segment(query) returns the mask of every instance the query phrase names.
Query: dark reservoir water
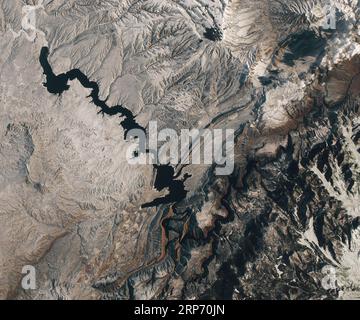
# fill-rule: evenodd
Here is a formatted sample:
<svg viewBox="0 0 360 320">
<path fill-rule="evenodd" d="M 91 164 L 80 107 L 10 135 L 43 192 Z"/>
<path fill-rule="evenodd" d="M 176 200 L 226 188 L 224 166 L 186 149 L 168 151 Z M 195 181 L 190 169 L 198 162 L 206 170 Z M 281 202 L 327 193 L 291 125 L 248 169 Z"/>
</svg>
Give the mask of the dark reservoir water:
<svg viewBox="0 0 360 320">
<path fill-rule="evenodd" d="M 46 82 L 42 84 L 47 88 L 49 93 L 61 95 L 71 87 L 67 82 L 77 79 L 83 87 L 91 90 L 89 97 L 91 97 L 93 103 L 100 108 L 99 113 L 105 114 L 111 116 L 115 116 L 117 115 L 124 119 L 119 123 L 125 131 L 124 138 L 126 138 L 129 131 L 133 129 L 139 129 L 145 132 L 147 131 L 135 121 L 135 117 L 131 111 L 120 105 L 109 107 L 104 100 L 99 99 L 99 87 L 97 83 L 89 80 L 87 76 L 78 69 L 73 69 L 65 73 L 55 75 L 51 66 L 48 61 L 49 51 L 48 47 L 42 47 L 39 60 L 46 78 Z M 186 197 L 187 193 L 185 189 L 184 183 L 188 176 L 181 180 L 175 180 L 176 178 L 173 167 L 169 165 L 155 165 L 156 175 L 154 187 L 159 191 L 168 188 L 169 194 L 161 198 L 156 199 L 149 203 L 142 205 L 143 208 L 158 206 L 162 204 L 166 204 L 181 201 Z"/>
</svg>

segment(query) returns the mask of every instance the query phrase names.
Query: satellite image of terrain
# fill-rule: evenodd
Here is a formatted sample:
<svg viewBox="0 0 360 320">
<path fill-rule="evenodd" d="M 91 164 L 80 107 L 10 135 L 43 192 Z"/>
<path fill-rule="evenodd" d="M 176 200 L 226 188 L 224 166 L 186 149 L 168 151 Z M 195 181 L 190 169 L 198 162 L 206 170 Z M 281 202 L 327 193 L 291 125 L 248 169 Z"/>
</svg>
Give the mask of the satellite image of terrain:
<svg viewBox="0 0 360 320">
<path fill-rule="evenodd" d="M 0 0 L 0 299 L 11 300 L 352 300 L 360 298 L 360 0 Z"/>
</svg>

